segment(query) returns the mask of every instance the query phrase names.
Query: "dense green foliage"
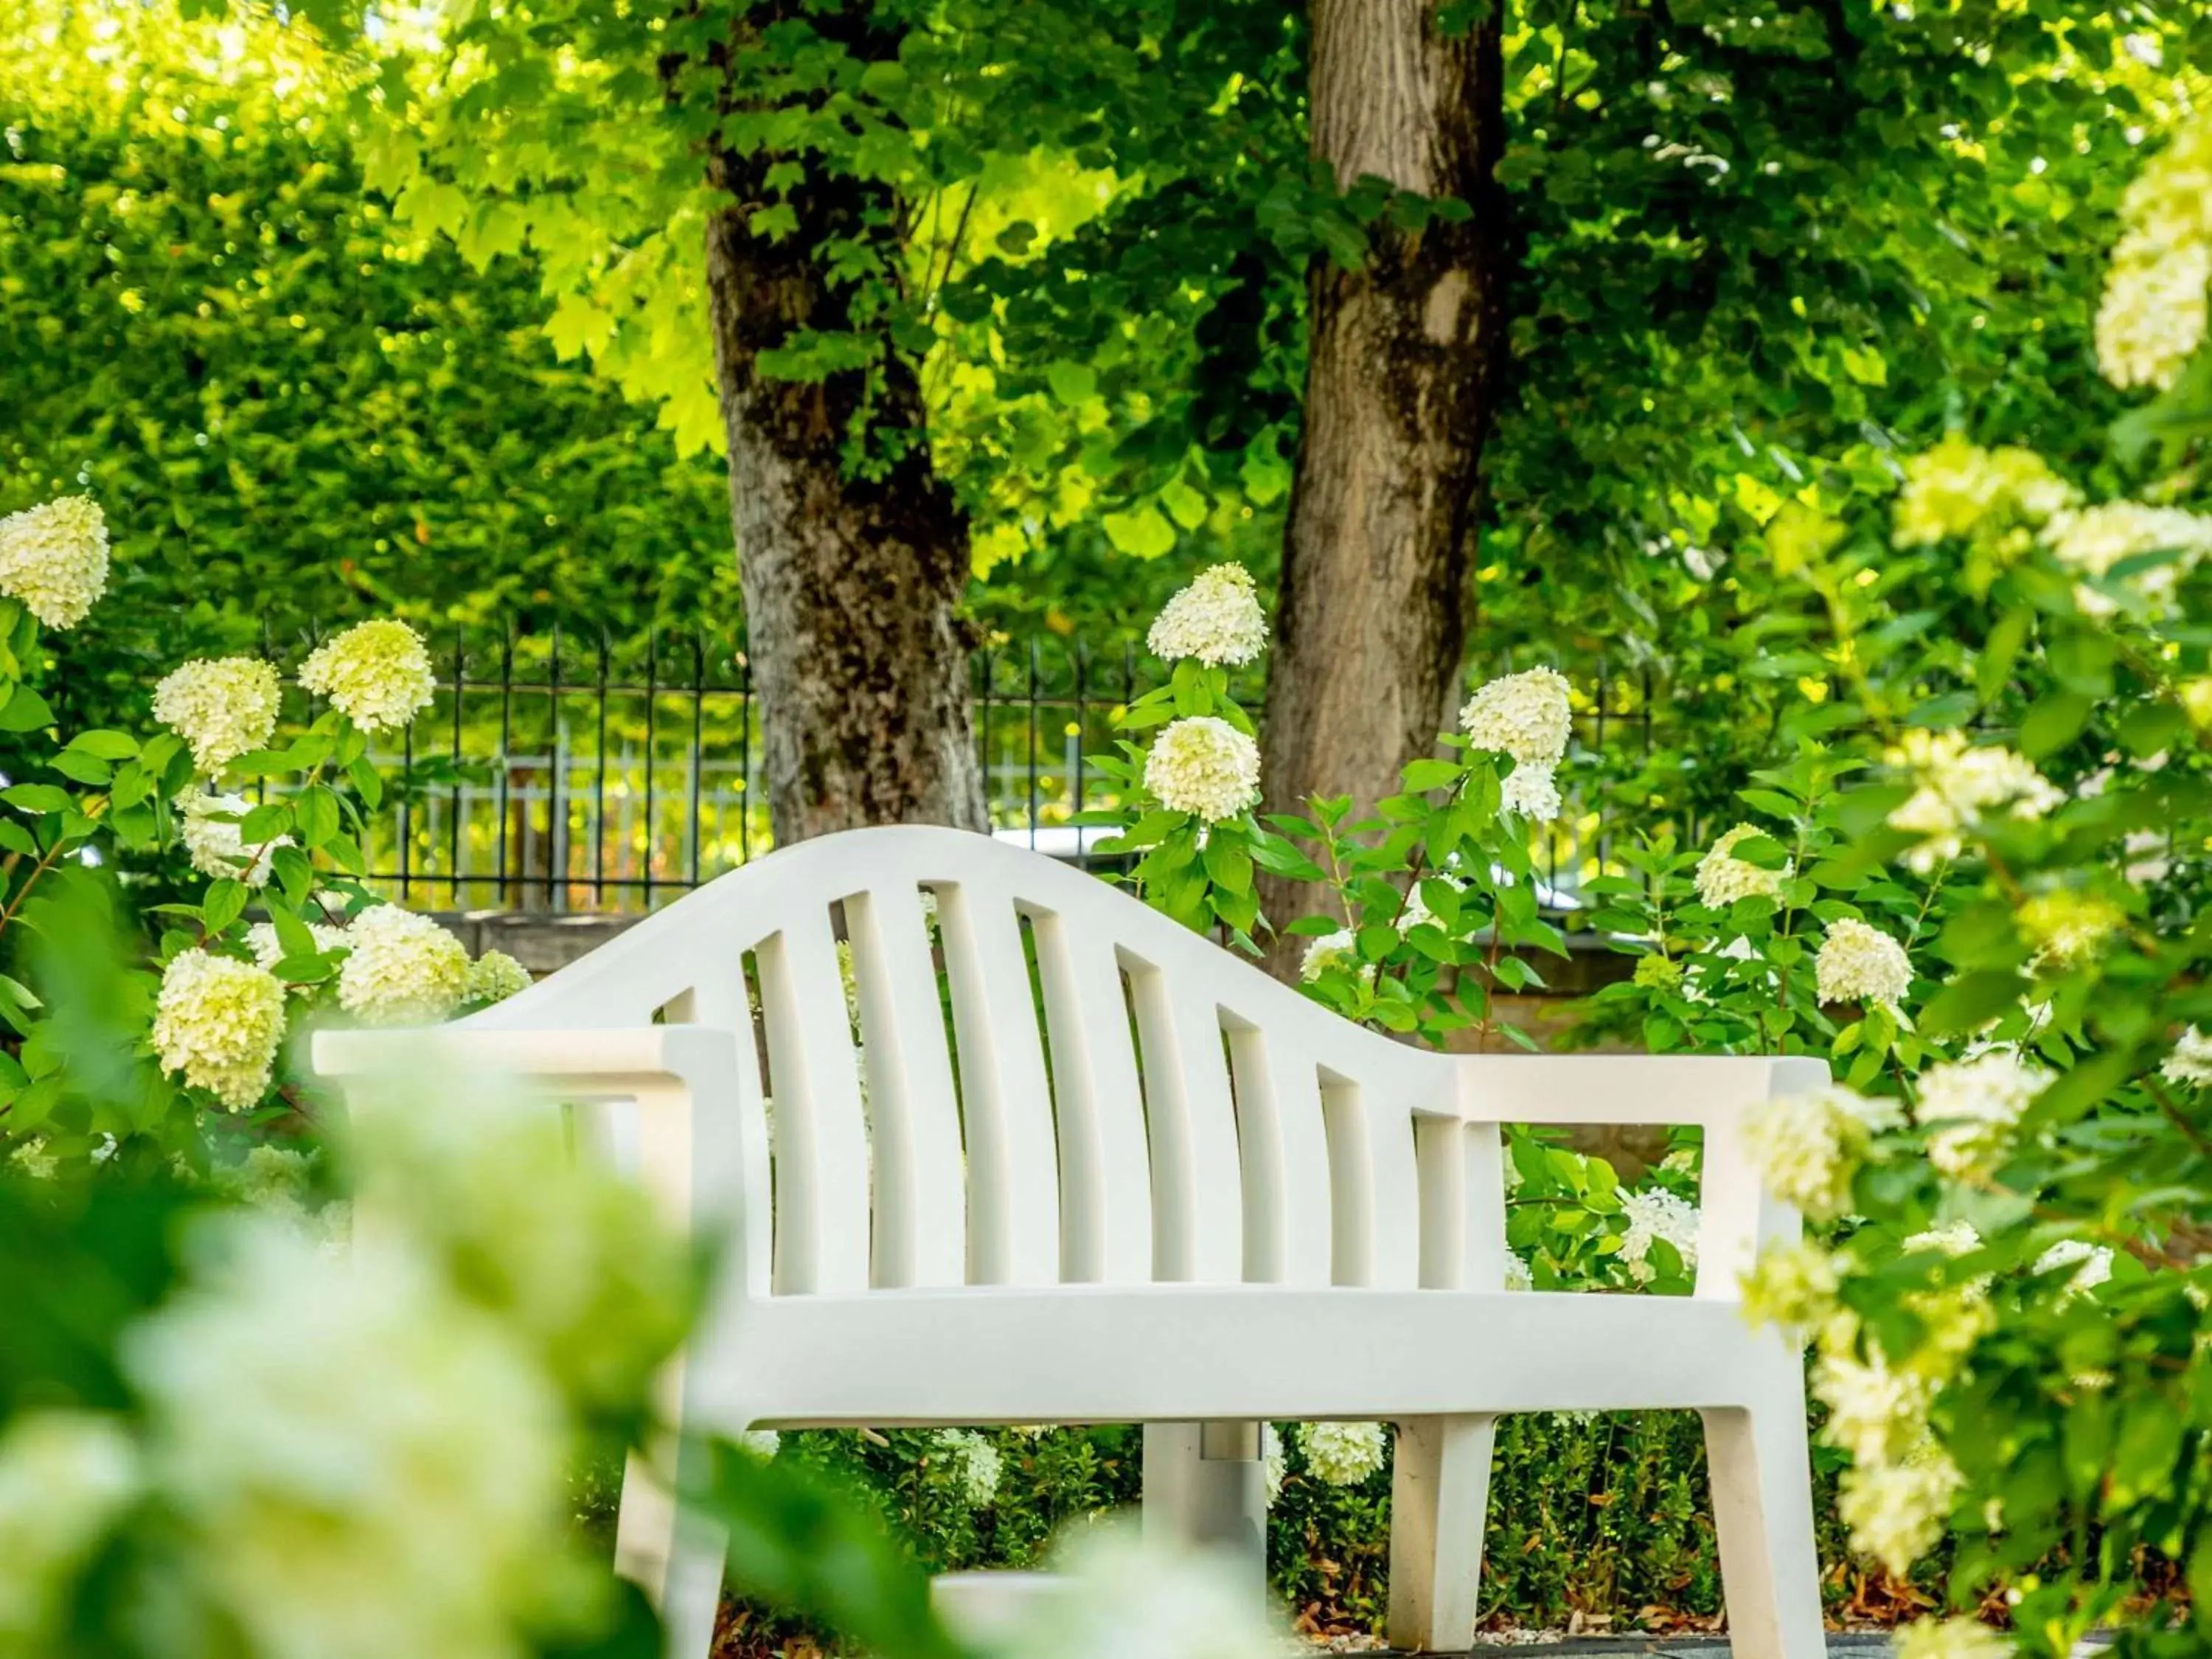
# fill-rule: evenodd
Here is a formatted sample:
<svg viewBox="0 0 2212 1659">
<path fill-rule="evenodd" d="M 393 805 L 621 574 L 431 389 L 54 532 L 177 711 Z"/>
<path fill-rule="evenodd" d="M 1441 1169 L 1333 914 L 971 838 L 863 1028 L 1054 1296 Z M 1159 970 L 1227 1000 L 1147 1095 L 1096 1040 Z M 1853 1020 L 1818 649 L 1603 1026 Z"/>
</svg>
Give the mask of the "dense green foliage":
<svg viewBox="0 0 2212 1659">
<path fill-rule="evenodd" d="M 551 623 L 627 637 L 655 622 L 733 636 L 738 624 L 723 479 L 712 463 L 684 462 L 612 390 L 552 357 L 528 273 L 511 266 L 474 276 L 449 246 L 416 246 L 360 188 L 359 168 L 309 63 L 225 62 L 210 27 L 185 26 L 186 52 L 152 14 L 111 45 L 133 80 L 112 96 L 90 74 L 41 84 L 27 44 L 44 9 L 31 8 L 0 34 L 0 329 L 11 342 L 0 452 L 0 507 L 13 510 L 64 490 L 91 490 L 116 524 L 115 592 L 71 647 L 72 670 L 112 674 L 118 693 L 191 648 L 256 647 L 386 610 L 427 621 Z M 80 12 L 61 48 L 84 51 L 95 30 Z M 265 52 L 272 30 L 260 27 L 247 46 Z"/>
</svg>

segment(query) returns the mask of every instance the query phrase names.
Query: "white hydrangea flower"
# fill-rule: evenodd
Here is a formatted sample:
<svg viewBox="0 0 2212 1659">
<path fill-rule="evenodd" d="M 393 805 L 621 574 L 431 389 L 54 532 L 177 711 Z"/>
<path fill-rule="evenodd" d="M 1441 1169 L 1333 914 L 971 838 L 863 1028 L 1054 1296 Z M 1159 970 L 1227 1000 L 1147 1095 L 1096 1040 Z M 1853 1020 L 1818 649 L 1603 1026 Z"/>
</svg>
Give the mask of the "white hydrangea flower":
<svg viewBox="0 0 2212 1659">
<path fill-rule="evenodd" d="M 1837 1511 L 1849 1530 L 1852 1548 L 1879 1561 L 1901 1577 L 1942 1538 L 1949 1513 L 1966 1483 L 1949 1456 L 1929 1443 L 1900 1462 L 1858 1465 L 1843 1473 Z"/>
<path fill-rule="evenodd" d="M 372 732 L 403 727 L 433 701 L 435 684 L 427 644 L 411 626 L 393 619 L 378 619 L 357 624 L 323 644 L 302 664 L 298 678 L 305 689 L 325 698 L 362 730 Z"/>
<path fill-rule="evenodd" d="M 1144 774 L 1145 787 L 1170 810 L 1191 813 L 1210 823 L 1232 818 L 1253 806 L 1260 799 L 1260 752 L 1252 738 L 1224 720 L 1210 715 L 1181 718 L 1165 727 L 1148 754 Z"/>
<path fill-rule="evenodd" d="M 1081 1531 L 1051 1559 L 1058 1585 L 1054 1594 L 1021 1598 L 1020 1610 L 1003 1629 L 989 1632 L 991 1651 L 1001 1659 L 1281 1659 L 1287 1638 L 1269 1628 L 1256 1596 L 1224 1551 L 1168 1544 L 1131 1526 L 1110 1524 Z"/>
<path fill-rule="evenodd" d="M 1323 973 L 1334 966 L 1353 970 L 1359 968 L 1356 937 L 1349 929 L 1340 929 L 1334 933 L 1311 939 L 1302 957 L 1300 971 L 1302 981 L 1310 983 L 1319 979 Z"/>
<path fill-rule="evenodd" d="M 2168 1082 L 2181 1087 L 2203 1088 L 2212 1085 L 2212 1039 L 2192 1024 L 2185 1030 L 2172 1052 L 2161 1064 L 2160 1075 Z"/>
<path fill-rule="evenodd" d="M 502 1001 L 529 988 L 532 982 L 530 974 L 517 959 L 507 953 L 495 950 L 485 951 L 469 967 L 465 1000 L 490 1003 Z"/>
<path fill-rule="evenodd" d="M 274 734 L 282 695 L 275 665 L 247 656 L 186 661 L 157 683 L 153 701 L 153 716 L 183 739 L 191 753 L 198 773 L 214 776 L 243 754 L 266 747 Z"/>
<path fill-rule="evenodd" d="M 1323 1483 L 1340 1486 L 1359 1486 L 1383 1467 L 1388 1439 L 1384 1425 L 1376 1422 L 1319 1422 L 1303 1425 L 1300 1440 L 1308 1470 Z"/>
<path fill-rule="evenodd" d="M 1529 1266 L 1519 1255 L 1509 1251 L 1504 1270 L 1504 1288 L 1509 1291 L 1528 1291 L 1534 1289 L 1533 1275 Z"/>
<path fill-rule="evenodd" d="M 1909 989 L 1913 973 L 1905 948 L 1892 938 L 1863 921 L 1844 917 L 1828 925 L 1815 957 L 1816 990 L 1821 1003 L 1866 1002 L 1895 1009 Z"/>
<path fill-rule="evenodd" d="M 1814 1363 L 1810 1379 L 1812 1391 L 1830 1410 L 1820 1436 L 1826 1443 L 1849 1452 L 1860 1466 L 1869 1467 L 1900 1462 L 1927 1438 L 1927 1413 L 1937 1389 L 1934 1379 L 1919 1371 L 1895 1370 L 1880 1357 L 1864 1361 L 1848 1352 L 1826 1352 Z"/>
<path fill-rule="evenodd" d="M 178 831 L 193 869 L 212 879 L 235 878 L 255 889 L 265 885 L 270 878 L 276 849 L 295 844 L 289 836 L 279 836 L 247 848 L 241 834 L 241 822 L 255 805 L 243 795 L 194 791 L 177 799 Z"/>
<path fill-rule="evenodd" d="M 2107 576 L 2120 562 L 2141 554 L 2174 551 L 2180 558 L 2142 571 L 2132 579 L 2135 590 L 2154 606 L 2163 606 L 2172 599 L 2180 573 L 2212 551 L 2212 518 L 2177 508 L 2152 507 L 2123 500 L 2057 514 L 2045 527 L 2042 538 L 2057 560 L 2082 578 L 2074 592 L 2077 605 L 2087 616 L 2108 616 L 2117 609 L 2114 599 L 2092 585 Z"/>
<path fill-rule="evenodd" d="M 2099 953 L 2105 942 L 2126 927 L 2126 914 L 2110 901 L 2069 889 L 2037 895 L 2021 905 L 2015 915 L 2021 933 L 2039 946 L 2028 966 L 2032 971 L 2050 963 L 2067 965 L 2086 961 Z"/>
<path fill-rule="evenodd" d="M 1555 768 L 1516 763 L 1514 771 L 1501 782 L 1501 805 L 1504 810 L 1518 813 L 1533 823 L 1549 823 L 1558 818 L 1563 808 L 1563 799 L 1557 782 Z"/>
<path fill-rule="evenodd" d="M 1462 708 L 1459 716 L 1463 731 L 1474 748 L 1511 756 L 1518 766 L 1554 769 L 1564 758 L 1571 730 L 1569 684 L 1559 672 L 1547 666 L 1493 678 L 1478 690 Z"/>
<path fill-rule="evenodd" d="M 195 949 L 182 951 L 168 963 L 162 975 L 150 1036 L 164 1071 L 181 1074 L 186 1085 L 210 1091 L 227 1108 L 240 1111 L 258 1104 L 269 1088 L 272 1068 L 285 1030 L 284 988 L 267 970 L 255 964 Z"/>
<path fill-rule="evenodd" d="M 2012 1643 L 1998 1632 L 1967 1617 L 1941 1620 L 1923 1619 L 1899 1628 L 1895 1633 L 1895 1659 L 2012 1659 L 2016 1651 Z"/>
<path fill-rule="evenodd" d="M 1797 1095 L 1773 1097 L 1755 1106 L 1745 1119 L 1743 1131 L 1747 1148 L 1768 1190 L 1814 1221 L 1832 1220 L 1850 1207 L 1853 1177 L 1868 1154 L 1874 1135 L 1898 1126 L 1902 1116 L 1893 1101 L 1867 1097 L 1844 1086 L 1831 1085 Z"/>
<path fill-rule="evenodd" d="M 257 963 L 265 969 L 273 969 L 286 955 L 273 922 L 258 922 L 248 927 L 246 941 Z M 349 938 L 343 927 L 314 922 L 307 927 L 319 953 L 346 946 Z"/>
<path fill-rule="evenodd" d="M 2077 495 L 2032 451 L 2013 446 L 1984 450 L 1954 433 L 1905 463 L 1905 479 L 1893 507 L 1893 541 L 1899 547 L 1933 545 L 1948 537 L 1972 535 L 1986 526 L 2008 528 L 2024 520 L 2038 523 L 2073 503 Z"/>
<path fill-rule="evenodd" d="M 1674 1248 L 1686 1271 L 1694 1272 L 1697 1261 L 1699 1213 L 1695 1206 L 1666 1188 L 1623 1190 L 1620 1196 L 1626 1221 L 1619 1252 L 1636 1282 L 1649 1283 L 1656 1274 L 1648 1258 L 1651 1244 L 1662 1239 Z"/>
<path fill-rule="evenodd" d="M 1913 730 L 1886 754 L 1890 765 L 1909 771 L 1917 785 L 1914 794 L 1892 811 L 1887 822 L 1893 827 L 1922 837 L 1905 854 L 1905 863 L 1923 876 L 1963 851 L 1963 832 L 2000 814 L 2018 819 L 2039 818 L 2066 799 L 2027 759 L 2002 746 L 1970 747 L 1964 733 Z"/>
<path fill-rule="evenodd" d="M 1741 898 L 1753 896 L 1779 898 L 1784 882 L 1794 872 L 1794 863 L 1787 862 L 1778 868 L 1765 868 L 1732 856 L 1732 849 L 1745 840 L 1767 834 L 1758 825 L 1739 823 L 1717 839 L 1701 859 L 1695 871 L 1695 883 L 1700 902 L 1711 908 L 1724 909 Z"/>
<path fill-rule="evenodd" d="M 2030 1271 L 2036 1275 L 2050 1273 L 2071 1266 L 2075 1270 L 2066 1279 L 2060 1292 L 2063 1300 L 2071 1300 L 2111 1280 L 2114 1256 L 2112 1249 L 2075 1237 L 2058 1240 L 2039 1255 Z"/>
<path fill-rule="evenodd" d="M 570 1395 L 615 1405 L 626 1401 L 682 1332 L 687 1255 L 659 1221 L 647 1194 L 598 1162 L 574 1157 L 561 1124 L 524 1097 L 476 1090 L 463 1102 L 441 1092 L 441 1079 L 402 1075 L 358 1081 L 352 1092 L 367 1104 L 351 1114 L 362 1207 L 457 1267 L 456 1281 L 471 1302 L 498 1313 L 508 1329 L 532 1342 Z M 425 1099 L 445 1109 L 420 1109 Z"/>
<path fill-rule="evenodd" d="M 120 1512 L 137 1497 L 142 1485 L 137 1455 L 128 1433 L 112 1419 L 76 1411 L 40 1410 L 16 1416 L 0 1437 L 0 1652 L 33 1654 L 61 1651 L 51 1644 L 71 1581 Z"/>
<path fill-rule="evenodd" d="M 66 496 L 0 518 L 0 593 L 17 600 L 47 627 L 67 630 L 82 620 L 106 590 L 109 569 L 109 538 L 104 514 L 91 497 Z"/>
<path fill-rule="evenodd" d="M 2120 216 L 2125 229 L 2112 255 L 2094 328 L 2099 362 L 2106 378 L 2117 386 L 2168 389 L 2205 337 L 2208 325 L 2208 283 L 2212 283 L 2212 120 L 2201 114 L 2179 126 L 2166 147 L 2145 164 L 2124 197 Z"/>
<path fill-rule="evenodd" d="M 2002 1159 L 2021 1117 L 2035 1097 L 2051 1081 L 2051 1074 L 2008 1051 L 1992 1051 L 1976 1057 L 1930 1068 L 1918 1080 L 1917 1117 L 1931 1129 L 1927 1146 L 1929 1159 L 1939 1172 L 1956 1179 L 1972 1179 L 1988 1175 Z"/>
<path fill-rule="evenodd" d="M 125 1337 L 123 1360 L 149 1412 L 151 1464 L 178 1525 L 191 1588 L 258 1653 L 356 1659 L 437 1654 L 440 1659 L 514 1659 L 518 1613 L 541 1602 L 547 1565 L 562 1554 L 568 1423 L 553 1385 L 500 1320 L 459 1299 L 435 1269 L 398 1237 L 335 1260 L 311 1237 L 269 1218 L 232 1218 L 210 1229 L 196 1282 Z"/>
<path fill-rule="evenodd" d="M 1271 1506 L 1279 1498 L 1286 1472 L 1286 1453 L 1283 1437 L 1273 1423 L 1262 1425 L 1261 1442 L 1261 1461 L 1265 1500 Z"/>
<path fill-rule="evenodd" d="M 1970 1223 L 1961 1220 L 1942 1224 L 1908 1236 L 1903 1242 L 1903 1248 L 1908 1253 L 1938 1251 L 1954 1257 L 1967 1255 L 1983 1247 L 1983 1240 L 1978 1230 Z"/>
<path fill-rule="evenodd" d="M 773 1459 L 780 1448 L 781 1436 L 777 1431 L 766 1429 L 748 1429 L 738 1432 L 733 1437 L 734 1442 L 741 1449 L 763 1461 Z"/>
<path fill-rule="evenodd" d="M 471 963 L 465 945 L 433 920 L 394 905 L 380 905 L 362 913 L 345 932 L 349 953 L 337 973 L 338 1001 L 343 1008 L 372 1024 L 400 1024 L 436 1021 L 448 1015 L 467 997 Z"/>
<path fill-rule="evenodd" d="M 1242 565 L 1231 562 L 1211 567 L 1173 596 L 1154 620 L 1147 636 L 1148 648 L 1166 662 L 1190 657 L 1209 666 L 1243 665 L 1257 659 L 1267 644 L 1267 629 L 1251 575 Z"/>
<path fill-rule="evenodd" d="M 972 1509 L 987 1507 L 994 1503 L 1004 1467 L 1000 1452 L 985 1436 L 971 1431 L 949 1428 L 938 1431 L 933 1440 L 957 1473 L 966 1501 Z"/>
<path fill-rule="evenodd" d="M 1818 1333 L 1824 1346 L 1843 1346 L 1856 1334 L 1856 1319 L 1838 1301 L 1840 1282 L 1832 1255 L 1816 1243 L 1801 1242 L 1793 1244 L 1771 1243 L 1760 1251 L 1752 1269 L 1739 1279 L 1744 1317 L 1753 1324 L 1773 1323 L 1800 1334 Z"/>
</svg>

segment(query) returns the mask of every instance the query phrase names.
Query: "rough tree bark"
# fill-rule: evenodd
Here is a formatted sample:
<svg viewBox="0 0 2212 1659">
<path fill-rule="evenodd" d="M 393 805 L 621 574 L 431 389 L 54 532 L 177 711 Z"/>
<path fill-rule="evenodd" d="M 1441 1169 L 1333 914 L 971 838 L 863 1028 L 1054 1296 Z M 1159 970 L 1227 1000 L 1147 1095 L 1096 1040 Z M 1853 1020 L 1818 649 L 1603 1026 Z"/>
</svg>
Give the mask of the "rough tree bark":
<svg viewBox="0 0 2212 1659">
<path fill-rule="evenodd" d="M 1474 210 L 1461 223 L 1432 222 L 1418 235 L 1377 224 L 1369 259 L 1352 271 L 1317 255 L 1310 275 L 1310 355 L 1302 438 L 1287 532 L 1265 733 L 1265 771 L 1269 810 L 1296 811 L 1309 796 L 1349 793 L 1364 805 L 1391 792 L 1405 762 L 1431 750 L 1454 710 L 1472 600 L 1469 572 L 1479 467 L 1503 359 L 1506 221 L 1493 170 L 1504 143 L 1498 7 L 1455 38 L 1438 30 L 1435 0 L 1315 0 L 1311 13 L 1311 146 L 1344 188 L 1370 174 L 1425 198 L 1458 198 Z M 1320 890 L 1275 881 L 1264 892 L 1268 914 L 1279 922 L 1325 908 Z M 1279 972 L 1297 962 L 1291 947 L 1279 952 Z"/>
<path fill-rule="evenodd" d="M 817 250 L 836 237 L 881 237 L 896 207 L 885 189 L 809 166 L 807 179 L 785 197 L 799 214 L 796 232 L 773 242 L 748 230 L 748 216 L 769 200 L 764 177 L 778 155 L 713 154 L 709 180 L 730 197 L 706 232 L 708 296 L 753 684 L 759 696 L 773 834 L 779 844 L 871 823 L 931 822 L 983 830 L 987 817 L 970 720 L 967 639 L 955 610 L 969 568 L 968 525 L 931 463 L 919 382 L 902 356 L 889 352 L 873 394 L 871 423 L 893 441 L 878 476 L 851 477 L 842 458 L 851 420 L 867 390 L 860 370 L 805 383 L 764 377 L 758 359 L 801 331 L 838 331 L 852 325 L 848 293 L 830 283 Z M 898 38 L 858 7 L 816 17 L 862 58 L 896 58 Z M 760 27 L 799 5 L 757 6 L 747 27 Z"/>
</svg>

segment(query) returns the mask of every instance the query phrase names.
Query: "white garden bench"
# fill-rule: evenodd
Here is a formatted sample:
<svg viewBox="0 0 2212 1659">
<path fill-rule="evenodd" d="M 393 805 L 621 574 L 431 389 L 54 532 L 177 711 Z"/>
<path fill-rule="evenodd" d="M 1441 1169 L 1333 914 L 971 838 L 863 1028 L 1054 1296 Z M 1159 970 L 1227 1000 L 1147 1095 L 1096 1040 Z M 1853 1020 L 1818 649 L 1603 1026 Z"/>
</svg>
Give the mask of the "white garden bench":
<svg viewBox="0 0 2212 1659">
<path fill-rule="evenodd" d="M 969 833 L 908 826 L 849 832 L 778 851 L 693 893 L 519 996 L 430 1036 L 441 1065 L 526 1073 L 562 1100 L 617 1102 L 596 1118 L 681 1225 L 721 1240 L 722 1278 L 692 1346 L 668 1381 L 667 1405 L 696 1428 L 1143 1422 L 1148 1523 L 1249 1535 L 1260 1519 L 1258 1420 L 1381 1419 L 1396 1425 L 1389 1626 L 1399 1647 L 1463 1648 L 1472 1636 L 1495 1417 L 1515 1410 L 1697 1408 L 1705 1426 L 1730 1626 L 1741 1659 L 1813 1659 L 1824 1652 L 1800 1355 L 1783 1337 L 1741 1317 L 1736 1281 L 1763 1242 L 1796 1237 L 1796 1217 L 1759 1191 L 1738 1128 L 1745 1108 L 1826 1079 L 1817 1061 L 1437 1054 L 1359 1029 L 1092 876 Z M 1501 1124 L 1684 1123 L 1705 1128 L 1703 1203 L 1692 1297 L 1507 1292 Z M 634 1468 L 619 1520 L 622 1565 L 661 1599 L 677 1659 L 706 1655 L 721 1575 L 719 1547 Z M 314 1053 L 326 1075 L 391 1065 L 391 1033 L 325 1032 Z M 850 943 L 863 1042 L 856 1052 L 841 981 L 833 906 Z"/>
</svg>

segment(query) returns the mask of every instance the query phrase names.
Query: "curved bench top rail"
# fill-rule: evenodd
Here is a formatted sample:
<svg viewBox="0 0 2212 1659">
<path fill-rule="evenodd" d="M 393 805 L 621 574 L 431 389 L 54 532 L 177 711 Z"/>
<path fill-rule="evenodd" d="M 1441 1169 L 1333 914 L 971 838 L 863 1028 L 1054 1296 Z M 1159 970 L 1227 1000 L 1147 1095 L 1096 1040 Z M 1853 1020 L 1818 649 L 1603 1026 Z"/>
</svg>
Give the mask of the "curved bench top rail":
<svg viewBox="0 0 2212 1659">
<path fill-rule="evenodd" d="M 933 826 L 859 830 L 781 849 L 710 883 L 517 996 L 461 1024 L 473 1031 L 612 1030 L 665 1021 L 735 1030 L 747 1202 L 770 1208 L 768 1148 L 773 1122 L 773 1289 L 793 1293 L 976 1285 L 1255 1281 L 1296 1285 L 1496 1287 L 1505 1266 L 1498 1121 L 1718 1121 L 1770 1090 L 1774 1062 L 1440 1055 L 1358 1027 L 1091 875 L 988 837 Z M 849 1009 L 840 950 L 851 963 Z"/>
</svg>

